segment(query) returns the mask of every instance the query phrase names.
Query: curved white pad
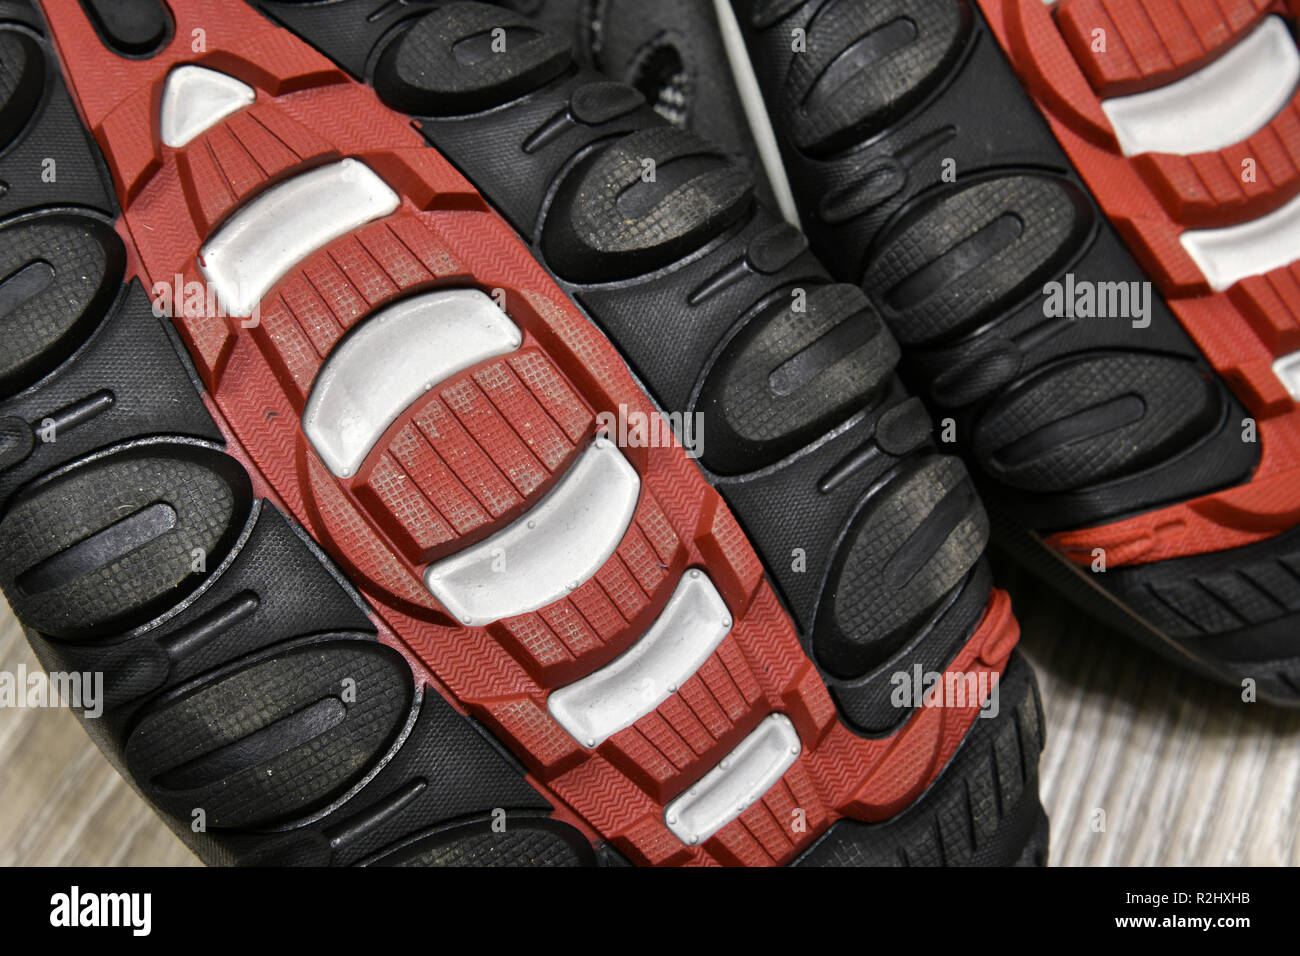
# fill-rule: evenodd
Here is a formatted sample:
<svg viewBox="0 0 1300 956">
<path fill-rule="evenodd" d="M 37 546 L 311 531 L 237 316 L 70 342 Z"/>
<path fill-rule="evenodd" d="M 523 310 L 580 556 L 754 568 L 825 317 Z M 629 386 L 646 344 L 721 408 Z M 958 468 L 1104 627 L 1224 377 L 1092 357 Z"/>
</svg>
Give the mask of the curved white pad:
<svg viewBox="0 0 1300 956">
<path fill-rule="evenodd" d="M 167 147 L 176 148 L 183 146 L 228 116 L 252 104 L 257 97 L 253 88 L 235 78 L 211 69 L 192 65 L 183 65 L 175 68 L 168 74 L 162 94 L 160 112 L 160 138 Z"/>
<path fill-rule="evenodd" d="M 1300 352 L 1294 352 L 1279 359 L 1272 365 L 1274 372 L 1296 402 L 1300 402 Z"/>
<path fill-rule="evenodd" d="M 684 574 L 660 616 L 629 650 L 601 669 L 550 694 L 547 709 L 560 725 L 585 747 L 593 748 L 657 708 L 705 663 L 730 630 L 732 622 L 724 601 L 708 577 L 695 568 Z"/>
<path fill-rule="evenodd" d="M 1192 74 L 1152 90 L 1104 100 L 1101 105 L 1109 119 L 1125 156 L 1153 152 L 1187 155 L 1221 149 L 1246 139 L 1268 124 L 1289 101 L 1300 78 L 1300 52 L 1280 16 L 1269 16 L 1245 38 L 1214 60 Z"/>
<path fill-rule="evenodd" d="M 467 626 L 482 626 L 501 619 L 539 609 L 565 596 L 593 576 L 616 550 L 633 518 L 640 491 L 640 477 L 626 459 L 607 439 L 599 438 L 581 454 L 563 477 L 533 508 L 500 532 L 426 568 L 425 585 L 455 618 Z"/>
<path fill-rule="evenodd" d="M 486 294 L 477 290 L 461 289 L 429 292 L 393 303 L 372 315 L 335 347 L 319 372 L 303 414 L 302 425 L 307 438 L 334 475 L 345 478 L 355 474 L 381 436 L 397 417 L 425 392 L 454 375 L 485 360 L 516 350 L 522 343 L 522 333 Z"/>
<path fill-rule="evenodd" d="M 199 267 L 216 292 L 220 303 L 230 316 L 246 317 L 280 278 L 299 262 L 333 240 L 373 220 L 394 212 L 400 203 L 399 196 L 365 165 L 350 158 L 300 174 L 263 192 L 239 210 L 200 248 Z"/>
<path fill-rule="evenodd" d="M 1287 265 L 1300 258 L 1300 197 L 1296 197 L 1279 209 L 1249 222 L 1217 229 L 1189 230 L 1182 233 L 1180 241 L 1214 290 L 1223 291 L 1244 278 L 1265 273 Z"/>
<path fill-rule="evenodd" d="M 665 825 L 685 844 L 695 845 L 706 840 L 739 815 L 777 783 L 797 758 L 801 750 L 799 737 L 791 721 L 784 714 L 771 714 L 732 751 L 694 786 L 666 806 L 664 812 Z"/>
</svg>

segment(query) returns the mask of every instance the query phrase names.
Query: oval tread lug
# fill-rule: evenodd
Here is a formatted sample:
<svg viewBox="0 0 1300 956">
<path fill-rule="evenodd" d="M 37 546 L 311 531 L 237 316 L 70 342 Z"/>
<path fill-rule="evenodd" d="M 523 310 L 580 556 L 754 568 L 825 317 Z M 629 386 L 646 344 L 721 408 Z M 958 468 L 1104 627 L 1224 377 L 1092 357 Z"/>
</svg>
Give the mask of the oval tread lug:
<svg viewBox="0 0 1300 956">
<path fill-rule="evenodd" d="M 159 805 L 185 819 L 195 807 L 204 809 L 208 826 L 219 829 L 256 826 L 299 815 L 344 791 L 371 770 L 391 745 L 408 718 L 413 692 L 409 667 L 397 652 L 373 642 L 333 640 L 288 649 L 200 681 L 198 686 L 152 705 L 138 720 L 125 742 L 125 762 Z"/>
<path fill-rule="evenodd" d="M 198 447 L 149 445 L 112 454 L 75 467 L 15 500 L 0 524 L 0 534 L 10 545 L 0 560 L 0 580 L 15 612 L 26 625 L 56 638 L 90 638 L 141 623 L 182 601 L 217 567 L 243 527 L 251 504 L 251 491 L 245 471 L 224 455 Z"/>
</svg>

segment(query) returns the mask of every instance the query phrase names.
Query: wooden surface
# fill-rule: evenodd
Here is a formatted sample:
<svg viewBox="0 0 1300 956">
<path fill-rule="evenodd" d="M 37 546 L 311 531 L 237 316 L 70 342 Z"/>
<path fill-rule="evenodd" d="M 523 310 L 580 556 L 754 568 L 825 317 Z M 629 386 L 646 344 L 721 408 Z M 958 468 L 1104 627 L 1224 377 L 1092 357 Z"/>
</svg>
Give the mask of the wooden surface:
<svg viewBox="0 0 1300 956">
<path fill-rule="evenodd" d="M 1042 797 L 1052 821 L 1052 863 L 1058 865 L 1300 865 L 1300 714 L 1241 702 L 1237 692 L 1184 674 L 1099 627 L 1023 576 L 1003 570 L 1001 580 L 1013 593 L 1024 631 L 1022 645 L 1037 668 L 1047 714 L 1048 738 L 1042 761 Z M 60 710 L 0 709 L 0 865 L 198 865 L 197 860 L 123 781 L 87 737 L 73 714 Z M 0 671 L 38 665 L 7 608 L 0 604 Z M 1098 810 L 1105 812 L 1105 830 L 1097 830 Z"/>
</svg>

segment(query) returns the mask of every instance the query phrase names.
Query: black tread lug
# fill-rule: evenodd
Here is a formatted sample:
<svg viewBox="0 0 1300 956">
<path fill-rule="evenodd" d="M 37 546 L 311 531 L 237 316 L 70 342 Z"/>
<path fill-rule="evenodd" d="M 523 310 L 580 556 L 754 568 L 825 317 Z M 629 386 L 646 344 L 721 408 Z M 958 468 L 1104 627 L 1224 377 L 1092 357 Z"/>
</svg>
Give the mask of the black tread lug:
<svg viewBox="0 0 1300 956">
<path fill-rule="evenodd" d="M 714 239 L 746 213 L 752 201 L 750 180 L 746 172 L 695 135 L 670 127 L 651 126 L 618 139 L 578 165 L 565 178 L 552 205 L 542 235 L 541 248 L 549 265 L 561 277 L 577 284 L 628 279 L 668 266 Z"/>
<path fill-rule="evenodd" d="M 825 285 L 808 289 L 796 289 L 749 321 L 728 343 L 707 374 L 697 406 L 705 414 L 709 436 L 703 459 L 705 465 L 721 475 L 757 471 L 798 450 L 873 401 L 886 385 L 899 357 L 898 348 L 860 291 L 845 285 Z"/>
<path fill-rule="evenodd" d="M 146 622 L 194 592 L 233 547 L 252 505 L 250 482 L 235 461 L 207 447 L 168 443 L 148 443 L 115 451 L 76 465 L 15 497 L 0 523 L 0 532 L 9 547 L 0 560 L 0 582 L 13 610 L 27 626 L 60 639 L 93 640 Z"/>
<path fill-rule="evenodd" d="M 197 685 L 154 700 L 137 718 L 123 745 L 126 765 L 155 805 L 182 818 L 201 808 L 210 830 L 242 829 L 290 820 L 335 796 L 360 779 L 389 748 L 406 722 L 414 691 L 409 667 L 398 652 L 370 640 L 354 640 L 341 636 L 278 647 L 268 656 L 244 659 L 224 671 L 207 675 Z"/>
<path fill-rule="evenodd" d="M 81 4 L 103 43 L 120 56 L 131 58 L 144 58 L 155 53 L 164 46 L 172 31 L 171 16 L 163 0 L 81 0 Z"/>
</svg>

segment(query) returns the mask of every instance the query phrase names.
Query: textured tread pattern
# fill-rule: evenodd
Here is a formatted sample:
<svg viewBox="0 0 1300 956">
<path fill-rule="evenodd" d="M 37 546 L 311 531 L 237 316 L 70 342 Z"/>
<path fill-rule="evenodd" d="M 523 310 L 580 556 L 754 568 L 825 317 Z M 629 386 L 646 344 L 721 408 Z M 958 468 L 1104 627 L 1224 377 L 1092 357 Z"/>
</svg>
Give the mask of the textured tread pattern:
<svg viewBox="0 0 1300 956">
<path fill-rule="evenodd" d="M 201 688 L 152 704 L 139 718 L 125 744 L 126 764 L 157 805 L 182 817 L 190 807 L 205 807 L 209 827 L 225 829 L 263 825 L 295 816 L 334 795 L 361 776 L 393 742 L 406 720 L 413 690 L 407 665 L 396 652 L 372 642 L 325 642 L 287 649 L 206 681 Z"/>
<path fill-rule="evenodd" d="M 476 727 L 433 693 L 422 693 L 408 660 L 382 642 L 357 593 L 250 475 L 203 403 L 196 376 L 166 318 L 181 302 L 127 271 L 126 255 L 110 221 L 116 210 L 107 175 L 73 111 L 38 19 L 20 6 L 12 13 L 29 33 L 1 25 L 0 133 L 2 252 L 0 301 L 6 379 L 0 393 L 0 584 L 47 669 L 104 675 L 102 715 L 85 726 L 207 861 L 217 863 L 350 863 L 383 852 L 438 824 L 500 809 L 534 817 L 550 809 L 515 763 Z M 53 154 L 56 178 L 42 185 L 25 174 L 33 157 Z M 594 863 L 590 849 L 563 862 Z M 124 43 L 130 22 L 113 21 Z M 103 5 L 111 16 L 131 5 Z M 256 832 L 272 822 L 281 832 Z"/>
<path fill-rule="evenodd" d="M 880 250 L 865 271 L 864 286 L 875 291 L 905 345 L 951 339 L 976 328 L 979 322 L 1037 290 L 1077 253 L 1081 240 L 1089 233 L 1091 213 L 1083 196 L 1069 183 L 1048 177 L 1019 174 L 981 180 L 920 200 L 879 238 Z"/>
<path fill-rule="evenodd" d="M 476 4 L 457 4 L 438 14 L 422 17 L 385 50 L 376 66 L 375 83 L 382 97 L 394 107 L 409 112 L 449 115 L 481 111 L 512 99 L 559 75 L 569 67 L 570 51 L 560 39 L 538 30 L 521 17 L 512 17 Z"/>
<path fill-rule="evenodd" d="M 27 35 L 14 31 L 2 31 L 0 35 L 0 148 L 7 147 L 24 127 L 39 103 L 44 73 L 43 57 L 39 46 Z"/>
<path fill-rule="evenodd" d="M 622 352 L 667 411 L 704 416 L 704 463 L 769 566 L 804 632 L 812 634 L 823 594 L 880 586 L 869 578 L 841 577 L 840 540 L 874 486 L 906 457 L 924 452 L 929 430 L 890 374 L 898 351 L 865 300 L 850 288 L 831 286 L 798 235 L 753 202 L 745 173 L 691 135 L 664 127 L 651 110 L 623 98 L 604 112 L 574 104 L 611 97 L 609 85 L 582 71 L 559 76 L 516 100 L 493 95 L 492 110 L 448 118 L 442 109 L 417 114 L 424 138 L 460 167 L 517 229 Z M 960 532 L 961 515 L 941 514 L 914 546 L 918 563 L 951 562 L 946 607 L 963 616 L 954 629 L 968 632 L 985 608 L 951 600 L 979 563 L 984 538 Z M 362 61 L 340 25 L 365 7 L 342 5 L 310 22 L 297 11 L 266 2 L 257 6 L 301 31 L 341 64 Z M 386 51 L 401 46 L 403 32 L 443 36 L 443 59 L 462 35 L 460 6 L 452 3 L 426 15 L 437 27 L 397 25 Z M 900 618 L 927 628 L 932 623 L 891 586 L 879 598 L 900 608 Z M 974 496 L 951 501 L 975 527 L 983 520 Z M 879 729 L 880 712 L 846 713 L 857 726 Z M 881 421 L 900 425 L 887 432 L 888 449 L 876 439 Z M 861 699 L 860 687 L 836 697 L 846 707 Z M 373 80 L 382 97 L 388 80 L 379 70 Z M 876 500 L 880 508 L 892 500 L 892 488 Z M 896 648 L 912 632 L 886 641 Z"/>
<path fill-rule="evenodd" d="M 918 4 L 897 0 L 869 4 L 839 3 L 826 5 L 808 24 L 803 38 L 804 49 L 789 52 L 785 95 L 789 133 L 799 148 L 813 155 L 825 155 L 838 151 L 894 120 L 927 94 L 941 80 L 961 53 L 970 28 L 971 12 L 966 2 Z M 751 22 L 775 22 L 771 9 L 751 11 Z"/>
<path fill-rule="evenodd" d="M 651 127 L 623 138 L 598 154 L 588 165 L 566 178 L 556 202 L 557 214 L 550 218 L 541 244 L 553 269 L 567 280 L 591 282 L 624 279 L 668 265 L 718 235 L 744 212 L 750 200 L 748 178 L 743 171 L 694 135 L 670 128 Z M 646 183 L 647 169 L 652 170 L 653 180 Z"/>
<path fill-rule="evenodd" d="M 29 626 L 56 637 L 86 637 L 144 622 L 194 589 L 201 577 L 194 569 L 220 563 L 243 526 L 251 498 L 247 478 L 234 463 L 215 454 L 180 449 L 155 451 L 147 447 L 118 453 L 78 467 L 14 500 L 0 525 L 0 533 L 8 543 L 0 576 L 13 608 Z"/>
<path fill-rule="evenodd" d="M 823 604 L 814 642 L 820 661 L 833 672 L 846 678 L 862 674 L 891 657 L 972 571 L 969 554 L 982 552 L 988 538 L 988 520 L 976 505 L 977 497 L 964 469 L 952 459 L 935 457 L 924 459 L 895 475 L 869 499 L 852 524 L 831 576 L 836 585 Z"/>
<path fill-rule="evenodd" d="M 654 394 L 683 393 L 673 410 L 689 412 L 721 345 L 786 292 L 830 285 L 799 241 L 725 176 L 710 182 L 710 211 L 698 221 L 678 200 L 699 190 L 701 146 L 568 62 L 553 76 L 522 27 L 521 58 L 479 71 L 454 117 L 393 115 L 319 54 L 243 5 L 215 0 L 170 4 L 180 38 L 200 17 L 231 75 L 256 89 L 256 101 L 174 150 L 158 145 L 155 89 L 189 48 L 181 42 L 142 60 L 107 53 L 80 11 L 52 4 L 46 8 L 86 120 L 107 157 L 140 276 L 201 280 L 196 254 L 217 226 L 293 173 L 355 155 L 401 198 L 400 208 L 330 241 L 292 266 L 267 292 L 259 323 L 185 304 L 171 314 L 211 406 L 227 456 L 246 470 L 252 491 L 239 537 L 180 602 L 129 632 L 97 634 L 89 644 L 33 637 L 46 656 L 110 645 L 140 669 L 141 690 L 104 729 L 142 785 L 180 827 L 203 810 L 208 859 L 310 864 L 371 860 L 460 822 L 541 810 L 609 848 L 566 856 L 552 846 L 458 833 L 452 857 L 582 862 L 775 864 L 789 862 L 837 819 L 887 820 L 922 796 L 976 718 L 978 703 L 871 715 L 875 738 L 856 733 L 804 646 L 837 541 L 882 473 L 925 452 L 926 429 L 887 366 L 858 357 L 859 394 L 842 410 L 828 400 L 798 414 L 823 419 L 768 482 L 759 471 L 735 482 L 773 495 L 792 482 L 810 510 L 811 587 L 796 620 L 785 611 L 749 541 L 780 525 L 780 509 L 743 516 L 770 529 L 749 533 L 676 443 L 624 443 L 642 482 L 634 515 L 617 549 L 594 575 L 548 606 L 481 627 L 462 627 L 424 586 L 423 573 L 439 546 L 451 553 L 488 537 L 529 510 L 614 410 L 657 421 L 657 410 L 609 344 L 631 342 L 648 294 L 689 303 L 679 316 L 700 326 L 705 348 L 674 375 L 648 383 Z M 347 330 L 393 301 L 433 286 L 489 289 L 524 336 L 519 352 L 465 370 L 418 398 L 387 431 L 353 477 L 330 474 L 300 430 L 301 413 L 322 364 Z M 547 692 L 612 660 L 644 632 L 690 566 L 709 572 L 735 624 L 715 650 L 660 706 L 593 749 L 572 740 L 544 710 Z M 667 159 L 612 200 L 654 224 L 644 237 L 609 235 L 613 248 L 652 253 L 624 281 L 558 284 L 543 270 L 547 229 L 570 212 L 549 201 L 621 132 L 663 145 Z M 975 501 L 945 511 L 900 546 L 912 563 L 955 548 L 965 569 L 921 628 L 943 634 L 937 665 L 990 680 L 1005 668 L 1018 634 L 1007 599 L 980 574 L 981 545 L 957 527 L 962 509 L 978 524 Z M 695 847 L 666 828 L 662 811 L 760 724 L 779 714 L 800 737 L 798 757 L 748 808 Z M 330 572 L 322 547 L 347 575 L 330 579 L 359 609 L 335 623 L 296 613 L 251 647 L 252 622 L 271 601 L 248 577 L 282 513 L 309 533 L 288 542 Z M 393 22 L 359 58 L 376 65 L 426 22 L 420 44 L 448 44 L 473 62 L 493 33 L 484 9 L 454 4 Z M 511 220 L 501 220 L 452 165 L 495 140 L 526 156 L 494 200 Z M 768 370 L 772 393 L 797 396 L 834 364 L 815 340 Z M 114 554 L 169 532 L 182 510 L 165 501 L 145 504 L 110 540 Z M 322 24 L 375 13 L 371 2 L 312 6 Z M 568 299 L 614 295 L 598 330 Z M 56 557 L 55 570 L 99 552 L 95 532 Z M 146 228 L 162 208 L 171 211 L 168 230 Z M 703 155 L 707 170 L 735 171 L 717 156 Z M 874 672 L 854 679 L 878 689 L 889 682 Z M 37 579 L 57 577 L 39 553 Z M 867 329 L 891 355 L 879 321 Z M 832 470 L 836 495 L 816 490 Z M 808 829 L 786 826 L 803 809 Z M 442 534 L 463 517 L 460 537 Z"/>
<path fill-rule="evenodd" d="M 1047 820 L 1033 796 L 1037 788 L 1038 758 L 1045 741 L 1042 706 L 1027 663 L 1014 656 L 999 684 L 999 714 L 979 721 L 954 758 L 949 778 L 942 778 L 928 800 L 885 824 L 865 825 L 844 821 L 835 826 L 795 864 L 802 866 L 894 866 L 1045 865 L 1047 852 Z"/>
<path fill-rule="evenodd" d="M 790 299 L 753 318 L 729 343 L 705 379 L 699 406 L 709 412 L 714 425 L 704 459 L 710 469 L 725 474 L 743 473 L 782 459 L 849 416 L 856 407 L 870 403 L 884 387 L 898 357 L 898 349 L 863 296 L 850 286 L 827 285 L 795 292 Z"/>
<path fill-rule="evenodd" d="M 591 865 L 594 858 L 591 847 L 576 829 L 549 820 L 524 818 L 523 822 L 515 820 L 504 834 L 494 830 L 491 821 L 462 823 L 428 835 L 368 863 L 375 866 L 492 868 L 525 866 L 552 867 Z"/>
<path fill-rule="evenodd" d="M 904 375 L 952 425 L 950 438 L 968 456 L 993 504 L 1085 567 L 1104 549 L 1109 570 L 1130 566 L 1257 542 L 1300 521 L 1286 483 L 1294 484 L 1294 412 L 1285 404 L 1270 361 L 1288 350 L 1294 318 L 1274 283 L 1249 278 L 1227 295 L 1244 307 L 1185 300 L 1196 284 L 1166 217 L 1197 225 L 1276 205 L 1293 194 L 1274 158 L 1289 140 L 1289 106 L 1246 152 L 1236 147 L 1198 157 L 1137 156 L 1128 170 L 1109 163 L 1097 178 L 1073 165 L 1111 137 L 1097 97 L 1136 92 L 1190 73 L 1258 22 L 1264 7 L 1248 2 L 1185 9 L 1186 18 L 1140 0 L 1101 4 L 1077 0 L 1051 8 L 1025 0 L 927 0 L 907 5 L 912 27 L 884 25 L 847 0 L 778 4 L 734 1 L 811 243 L 841 279 L 860 282 L 906 349 Z M 814 95 L 819 83 L 844 90 L 855 82 L 883 98 L 889 93 L 879 55 L 903 57 L 910 41 L 916 73 L 904 75 L 922 94 L 848 123 L 841 103 Z M 1259 188 L 1217 183 L 1245 154 L 1271 165 Z M 1223 358 L 1240 350 L 1245 329 L 1261 329 L 1272 358 L 1234 365 Z M 1133 590 L 1114 575 L 1097 575 L 1097 583 L 1123 602 Z M 1046 123 L 999 47 L 999 40 L 1048 115 Z M 1222 675 L 1240 676 L 1225 645 L 1210 656 L 1223 662 Z M 1104 51 L 1091 52 L 1094 28 L 1112 38 Z M 1280 622 L 1290 596 L 1289 584 L 1271 613 Z M 808 55 L 791 50 L 791 36 L 808 38 Z M 820 147 L 821 130 L 851 132 Z M 1098 93 L 1072 69 L 1071 49 Z M 1295 647 L 1276 641 L 1277 657 L 1294 657 Z M 1158 201 L 1146 200 L 1136 177 L 1146 179 Z M 1169 624 L 1168 611 L 1140 631 Z M 1258 424 L 1260 439 L 1242 440 Z"/>
<path fill-rule="evenodd" d="M 98 221 L 54 213 L 0 227 L 0 321 L 3 325 L 3 337 L 0 341 L 0 395 L 15 393 L 68 356 L 117 290 L 122 278 L 124 255 L 119 239 Z"/>
</svg>

